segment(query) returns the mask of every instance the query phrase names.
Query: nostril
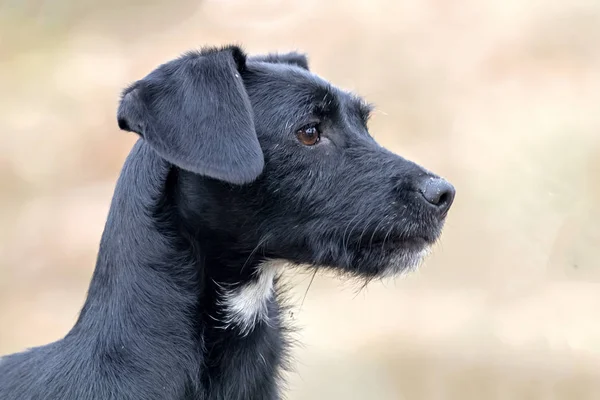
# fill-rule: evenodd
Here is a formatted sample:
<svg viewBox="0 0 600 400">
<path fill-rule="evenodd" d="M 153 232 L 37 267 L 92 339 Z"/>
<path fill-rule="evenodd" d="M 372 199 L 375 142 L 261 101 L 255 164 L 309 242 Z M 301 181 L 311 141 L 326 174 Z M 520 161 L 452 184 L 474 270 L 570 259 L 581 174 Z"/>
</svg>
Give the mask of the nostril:
<svg viewBox="0 0 600 400">
<path fill-rule="evenodd" d="M 437 204 L 439 205 L 448 203 L 450 198 L 450 193 L 448 192 L 443 192 L 439 198 Z"/>
<path fill-rule="evenodd" d="M 420 191 L 427 202 L 439 208 L 444 213 L 448 211 L 454 199 L 455 193 L 454 187 L 447 181 L 441 178 L 429 178 L 422 186 Z"/>
</svg>

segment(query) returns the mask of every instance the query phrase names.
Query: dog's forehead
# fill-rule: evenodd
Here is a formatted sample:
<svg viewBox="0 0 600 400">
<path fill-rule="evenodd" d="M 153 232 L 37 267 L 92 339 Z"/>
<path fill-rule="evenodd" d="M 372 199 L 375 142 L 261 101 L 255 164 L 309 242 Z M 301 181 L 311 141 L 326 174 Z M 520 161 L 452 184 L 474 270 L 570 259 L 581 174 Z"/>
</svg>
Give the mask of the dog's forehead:
<svg viewBox="0 0 600 400">
<path fill-rule="evenodd" d="M 312 72 L 297 66 L 283 63 L 275 63 L 260 61 L 252 61 L 247 64 L 248 70 L 253 73 L 256 79 L 253 83 L 268 86 L 273 89 L 277 88 L 282 89 L 318 92 L 327 92 L 337 95 L 343 94 L 341 90 L 333 85 L 327 80 Z"/>
<path fill-rule="evenodd" d="M 256 90 L 260 92 L 268 92 L 270 98 L 274 101 L 280 101 L 282 96 L 293 96 L 303 103 L 307 101 L 325 102 L 330 105 L 335 104 L 348 112 L 363 115 L 369 114 L 371 106 L 359 96 L 352 92 L 341 88 L 331 83 L 317 74 L 297 66 L 283 63 L 274 63 L 262 61 L 251 61 L 246 65 L 253 77 L 249 83 L 250 90 Z"/>
</svg>

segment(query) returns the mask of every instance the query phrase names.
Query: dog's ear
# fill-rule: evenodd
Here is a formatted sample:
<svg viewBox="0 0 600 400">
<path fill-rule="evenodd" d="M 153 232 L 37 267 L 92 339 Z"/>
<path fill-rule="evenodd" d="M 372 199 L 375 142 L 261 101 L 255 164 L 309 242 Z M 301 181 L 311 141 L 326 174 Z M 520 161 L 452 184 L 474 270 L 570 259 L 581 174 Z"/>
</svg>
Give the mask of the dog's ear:
<svg viewBox="0 0 600 400">
<path fill-rule="evenodd" d="M 253 61 L 265 62 L 272 63 L 280 63 L 294 65 L 309 71 L 308 59 L 306 55 L 301 53 L 295 52 L 290 52 L 288 53 L 282 53 L 284 54 L 275 53 L 259 56 L 255 56 L 250 59 Z"/>
<path fill-rule="evenodd" d="M 255 180 L 263 170 L 264 158 L 255 130 L 251 105 L 240 74 L 245 69 L 246 57 L 242 50 L 233 45 L 222 49 L 212 49 L 188 53 L 177 59 L 160 66 L 143 79 L 124 90 L 117 114 L 120 129 L 137 133 L 163 158 L 182 169 L 235 184 L 243 184 Z"/>
</svg>

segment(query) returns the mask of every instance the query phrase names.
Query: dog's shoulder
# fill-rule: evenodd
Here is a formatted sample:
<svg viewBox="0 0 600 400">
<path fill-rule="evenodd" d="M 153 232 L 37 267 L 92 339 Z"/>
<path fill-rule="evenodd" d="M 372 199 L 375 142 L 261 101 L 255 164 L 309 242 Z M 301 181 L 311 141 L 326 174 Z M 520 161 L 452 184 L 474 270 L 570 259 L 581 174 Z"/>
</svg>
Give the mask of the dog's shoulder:
<svg viewBox="0 0 600 400">
<path fill-rule="evenodd" d="M 81 399 L 98 400 L 132 400 L 141 398 L 150 400 L 177 399 L 185 398 L 187 384 L 180 379 L 184 374 L 170 369 L 168 364 L 161 368 L 145 369 L 143 365 L 128 362 L 127 357 L 114 353 L 98 352 L 96 347 L 80 342 L 76 345 L 71 345 L 63 340 L 3 357 L 0 361 L 0 400 L 13 400 L 35 399 L 44 400 L 77 400 Z M 152 354 L 147 354 L 146 358 L 152 358 Z"/>
<path fill-rule="evenodd" d="M 0 358 L 0 398 L 4 400 L 13 400 L 31 398 L 47 399 L 49 394 L 57 391 L 57 389 L 52 387 L 60 384 L 51 379 L 53 373 L 52 360 L 48 355 L 52 354 L 51 348 L 56 345 L 54 343 L 43 346 L 32 348 L 21 352 L 8 355 Z"/>
</svg>

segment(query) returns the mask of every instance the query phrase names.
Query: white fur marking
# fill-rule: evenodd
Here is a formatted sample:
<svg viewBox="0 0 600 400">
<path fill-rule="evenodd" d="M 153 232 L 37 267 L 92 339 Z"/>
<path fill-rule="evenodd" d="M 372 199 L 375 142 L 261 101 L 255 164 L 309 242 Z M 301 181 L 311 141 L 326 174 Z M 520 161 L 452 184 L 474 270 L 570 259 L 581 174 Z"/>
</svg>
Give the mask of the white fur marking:
<svg viewBox="0 0 600 400">
<path fill-rule="evenodd" d="M 225 310 L 226 316 L 224 320 L 225 328 L 236 325 L 244 336 L 250 333 L 253 329 L 257 322 L 262 321 L 268 322 L 268 301 L 272 298 L 274 291 L 274 280 L 281 264 L 286 262 L 274 260 L 263 263 L 259 265 L 256 272 L 257 276 L 256 280 L 238 288 L 232 290 L 221 287 L 222 293 L 219 303 Z"/>
<path fill-rule="evenodd" d="M 216 283 L 221 293 L 217 304 L 225 311 L 225 317 L 221 320 L 223 329 L 229 329 L 235 325 L 243 336 L 249 335 L 259 321 L 269 322 L 268 311 L 268 303 L 274 294 L 274 280 L 283 265 L 291 263 L 285 260 L 270 260 L 258 265 L 256 272 L 256 280 L 234 289 L 229 289 Z M 381 276 L 382 278 L 395 277 L 399 275 L 405 275 L 416 270 L 431 250 L 430 245 L 421 250 L 407 253 L 403 251 L 392 257 L 387 267 Z"/>
<path fill-rule="evenodd" d="M 419 251 L 407 253 L 402 252 L 393 257 L 382 275 L 383 278 L 395 277 L 399 275 L 405 275 L 415 271 L 422 263 L 424 259 L 431 251 L 431 247 L 428 246 Z"/>
</svg>

